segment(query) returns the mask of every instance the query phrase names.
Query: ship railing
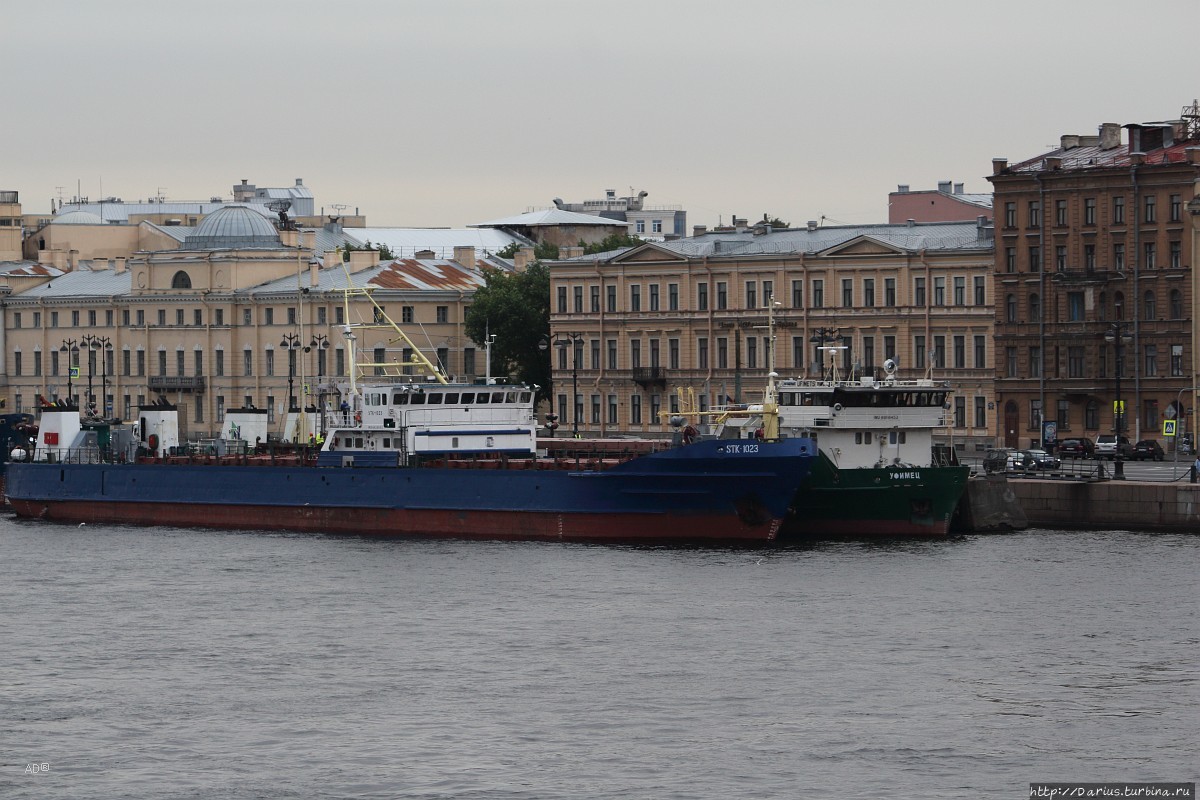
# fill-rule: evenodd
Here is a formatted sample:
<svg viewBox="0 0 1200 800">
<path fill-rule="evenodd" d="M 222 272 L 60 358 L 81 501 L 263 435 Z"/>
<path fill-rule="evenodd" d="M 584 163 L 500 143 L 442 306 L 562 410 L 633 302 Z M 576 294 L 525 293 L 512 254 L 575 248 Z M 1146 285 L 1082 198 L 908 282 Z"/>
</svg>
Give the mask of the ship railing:
<svg viewBox="0 0 1200 800">
<path fill-rule="evenodd" d="M 47 463 L 70 464 L 97 464 L 111 461 L 111 453 L 96 447 L 84 447 L 80 448 L 48 448 L 35 455 L 35 460 Z"/>
</svg>

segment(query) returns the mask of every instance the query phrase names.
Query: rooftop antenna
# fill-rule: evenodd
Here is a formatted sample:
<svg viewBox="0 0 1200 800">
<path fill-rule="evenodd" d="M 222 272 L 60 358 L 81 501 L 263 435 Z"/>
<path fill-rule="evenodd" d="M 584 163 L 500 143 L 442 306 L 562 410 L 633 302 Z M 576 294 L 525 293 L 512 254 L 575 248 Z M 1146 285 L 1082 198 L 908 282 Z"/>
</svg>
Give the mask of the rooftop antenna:
<svg viewBox="0 0 1200 800">
<path fill-rule="evenodd" d="M 290 200 L 282 199 L 270 200 L 266 205 L 267 208 L 279 216 L 279 226 L 280 230 L 295 230 L 296 226 L 294 221 L 290 219 L 287 213 L 292 204 Z"/>
<path fill-rule="evenodd" d="M 1200 100 L 1194 99 L 1190 106 L 1184 106 L 1181 112 L 1181 119 L 1186 123 L 1186 139 L 1195 139 L 1200 138 Z"/>
</svg>

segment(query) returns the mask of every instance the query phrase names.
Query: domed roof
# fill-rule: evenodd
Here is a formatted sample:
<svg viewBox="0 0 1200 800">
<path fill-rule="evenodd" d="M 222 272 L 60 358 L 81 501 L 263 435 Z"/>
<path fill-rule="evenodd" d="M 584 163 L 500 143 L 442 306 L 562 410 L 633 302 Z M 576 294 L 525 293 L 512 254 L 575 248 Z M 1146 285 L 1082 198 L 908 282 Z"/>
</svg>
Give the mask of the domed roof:
<svg viewBox="0 0 1200 800">
<path fill-rule="evenodd" d="M 277 248 L 283 245 L 273 224 L 259 211 L 245 205 L 227 205 L 206 216 L 192 234 L 184 238 L 184 249 L 220 249 L 266 247 Z"/>
<path fill-rule="evenodd" d="M 103 219 L 94 213 L 78 210 L 57 216 L 52 220 L 53 224 L 103 224 Z"/>
</svg>

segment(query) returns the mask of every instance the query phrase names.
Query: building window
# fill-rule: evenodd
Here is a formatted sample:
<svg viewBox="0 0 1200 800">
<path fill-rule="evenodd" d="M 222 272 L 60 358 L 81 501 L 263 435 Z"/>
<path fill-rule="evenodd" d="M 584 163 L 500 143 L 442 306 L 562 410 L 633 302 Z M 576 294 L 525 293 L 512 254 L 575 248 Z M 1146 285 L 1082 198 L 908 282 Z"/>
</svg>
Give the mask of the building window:
<svg viewBox="0 0 1200 800">
<path fill-rule="evenodd" d="M 849 308 L 853 307 L 853 279 L 842 279 L 842 307 Z"/>
<path fill-rule="evenodd" d="M 20 329 L 22 326 L 22 312 L 14 312 L 13 319 L 13 327 L 16 329 Z"/>
<path fill-rule="evenodd" d="M 608 419 L 608 425 L 618 425 L 618 405 L 617 396 L 613 394 L 607 395 Z"/>
<path fill-rule="evenodd" d="M 558 313 L 564 314 L 567 313 L 567 286 L 558 286 L 556 291 L 557 301 L 557 307 Z M 404 310 L 408 310 L 407 306 Z"/>
<path fill-rule="evenodd" d="M 798 309 L 803 307 L 803 282 L 800 280 L 793 280 L 791 283 L 791 307 Z"/>
<path fill-rule="evenodd" d="M 675 283 L 670 283 L 668 286 L 668 310 L 675 311 L 679 309 L 679 285 Z"/>
<path fill-rule="evenodd" d="M 966 398 L 962 396 L 956 396 L 954 406 L 955 415 L 954 420 L 955 427 L 962 428 L 966 426 Z"/>
<path fill-rule="evenodd" d="M 1066 200 L 1062 199 L 1056 201 L 1056 214 L 1055 225 L 1061 227 L 1066 226 L 1068 222 L 1068 205 Z"/>
<path fill-rule="evenodd" d="M 412 324 L 414 321 L 414 306 L 402 306 L 401 313 L 401 320 L 402 324 Z"/>
<path fill-rule="evenodd" d="M 1033 273 L 1037 273 L 1041 271 L 1041 263 L 1040 246 L 1030 246 L 1028 250 L 1029 268 L 1029 272 Z"/>
<path fill-rule="evenodd" d="M 630 396 L 630 424 L 635 425 L 642 425 L 642 398 L 640 394 L 635 393 Z"/>
<path fill-rule="evenodd" d="M 823 279 L 814 279 L 812 287 L 812 308 L 823 308 Z"/>
<path fill-rule="evenodd" d="M 1016 258 L 1016 247 L 1005 247 L 1005 273 L 1014 273 L 1017 271 Z"/>
<path fill-rule="evenodd" d="M 214 375 L 220 377 L 225 375 L 224 354 L 224 350 L 218 349 L 214 353 Z"/>
<path fill-rule="evenodd" d="M 273 325 L 273 308 L 268 307 L 264 311 L 264 325 Z"/>
<path fill-rule="evenodd" d="M 1064 430 L 1070 430 L 1070 402 L 1067 400 L 1057 400 L 1057 421 L 1059 429 Z"/>
<path fill-rule="evenodd" d="M 158 375 L 164 378 L 167 374 L 167 354 L 165 350 L 158 350 Z"/>
<path fill-rule="evenodd" d="M 1172 194 L 1169 198 L 1169 218 L 1171 222 L 1180 222 L 1182 209 L 1181 198 L 1180 194 Z"/>
<path fill-rule="evenodd" d="M 601 395 L 597 394 L 592 394 L 590 397 L 591 415 L 591 423 L 597 425 L 601 423 Z"/>
<path fill-rule="evenodd" d="M 1068 316 L 1069 321 L 1083 321 L 1084 317 L 1084 292 L 1067 292 Z"/>
<path fill-rule="evenodd" d="M 649 284 L 649 310 L 652 311 L 660 311 L 660 299 L 659 284 Z"/>
<path fill-rule="evenodd" d="M 1041 223 L 1040 201 L 1030 201 L 1027 205 L 1028 215 L 1027 228 L 1035 228 L 1039 227 Z"/>
<path fill-rule="evenodd" d="M 1017 348 L 1010 346 L 1006 348 L 1006 359 L 1005 363 L 1006 371 L 1006 377 L 1017 377 Z"/>
<path fill-rule="evenodd" d="M 275 376 L 275 361 L 273 349 L 267 349 L 265 352 L 264 367 L 264 376 Z"/>
<path fill-rule="evenodd" d="M 1158 374 L 1157 359 L 1157 346 L 1152 344 L 1144 346 L 1145 377 L 1156 377 Z"/>
<path fill-rule="evenodd" d="M 1171 344 L 1170 367 L 1172 377 L 1178 377 L 1183 375 L 1183 346 L 1180 344 Z"/>
<path fill-rule="evenodd" d="M 1073 378 L 1080 378 L 1084 377 L 1084 347 L 1080 346 L 1071 346 L 1067 348 L 1068 352 L 1068 377 Z"/>
<path fill-rule="evenodd" d="M 1036 293 L 1031 293 L 1028 300 L 1029 310 L 1029 322 L 1035 322 L 1040 320 L 1042 315 L 1040 301 L 1040 296 Z"/>
<path fill-rule="evenodd" d="M 590 365 L 592 369 L 598 370 L 602 368 L 601 357 L 601 349 L 600 340 L 596 339 L 590 339 Z"/>
<path fill-rule="evenodd" d="M 974 351 L 974 361 L 973 366 L 976 368 L 984 368 L 987 366 L 986 355 L 986 337 L 982 335 L 977 335 L 973 337 Z"/>
<path fill-rule="evenodd" d="M 243 375 L 248 377 L 253 375 L 253 360 L 252 351 L 249 349 L 244 350 L 243 369 Z"/>
<path fill-rule="evenodd" d="M 1084 225 L 1093 226 L 1096 224 L 1096 198 L 1085 198 L 1084 203 Z"/>
<path fill-rule="evenodd" d="M 1085 407 L 1085 420 L 1084 424 L 1086 429 L 1091 430 L 1097 430 L 1099 427 L 1099 403 L 1094 400 L 1090 400 Z"/>
<path fill-rule="evenodd" d="M 1112 207 L 1113 219 L 1113 224 L 1124 224 L 1125 220 L 1125 201 L 1123 196 L 1118 196 L 1113 198 L 1113 203 Z"/>
<path fill-rule="evenodd" d="M 926 344 L 926 340 L 924 335 L 918 335 L 914 337 L 914 366 L 919 369 L 925 368 Z"/>
<path fill-rule="evenodd" d="M 641 367 L 641 343 L 640 339 L 631 339 L 630 344 L 630 367 L 633 369 L 637 369 Z"/>
<path fill-rule="evenodd" d="M 1147 290 L 1144 294 L 1144 320 L 1151 321 L 1156 318 L 1156 298 L 1153 291 Z"/>
<path fill-rule="evenodd" d="M 614 314 L 617 310 L 617 294 L 615 285 L 606 286 L 606 301 L 607 311 Z"/>
<path fill-rule="evenodd" d="M 758 308 L 757 301 L 757 281 L 745 281 L 745 309 L 754 309 Z"/>
<path fill-rule="evenodd" d="M 974 399 L 974 427 L 979 428 L 986 428 L 987 424 L 986 419 L 986 398 L 977 395 Z"/>
<path fill-rule="evenodd" d="M 287 307 L 287 324 L 292 326 L 296 325 L 296 307 Z"/>
<path fill-rule="evenodd" d="M 884 305 L 890 308 L 896 305 L 896 278 L 885 278 L 884 283 Z"/>
<path fill-rule="evenodd" d="M 863 336 L 863 354 L 862 365 L 869 371 L 875 366 L 875 340 L 873 336 Z"/>
<path fill-rule="evenodd" d="M 716 341 L 717 347 L 717 362 L 716 367 L 719 369 L 728 369 L 728 341 L 727 337 L 718 337 Z"/>
<path fill-rule="evenodd" d="M 1177 270 L 1182 268 L 1181 255 L 1181 241 L 1171 241 L 1169 244 L 1169 268 Z"/>
<path fill-rule="evenodd" d="M 1061 272 L 1067 270 L 1067 247 L 1064 245 L 1058 245 L 1055 249 L 1055 266 L 1057 271 Z"/>
<path fill-rule="evenodd" d="M 727 283 L 722 281 L 717 283 L 716 294 L 716 306 L 717 310 L 725 310 L 728 306 L 728 292 Z"/>
<path fill-rule="evenodd" d="M 805 341 L 803 337 L 797 336 L 792 336 L 792 366 L 796 369 L 803 369 L 803 360 L 805 349 Z"/>
<path fill-rule="evenodd" d="M 1144 252 L 1143 269 L 1149 270 L 1156 268 L 1156 262 L 1155 258 L 1156 254 L 1156 247 L 1154 242 L 1147 242 L 1144 246 Z"/>
<path fill-rule="evenodd" d="M 680 369 L 680 348 L 679 350 L 680 340 L 677 338 L 672 338 L 668 340 L 668 364 L 671 369 Z"/>
<path fill-rule="evenodd" d="M 1096 268 L 1096 263 L 1095 244 L 1088 244 L 1084 246 L 1084 265 L 1086 271 L 1093 272 Z"/>
<path fill-rule="evenodd" d="M 1005 203 L 1005 209 L 1004 224 L 1006 228 L 1012 228 L 1016 227 L 1016 203 L 1012 202 Z"/>
<path fill-rule="evenodd" d="M 697 310 L 708 310 L 708 286 L 706 282 L 699 282 L 697 285 Z"/>
<path fill-rule="evenodd" d="M 884 359 L 896 359 L 896 337 L 893 335 L 884 336 Z"/>
<path fill-rule="evenodd" d="M 608 364 L 607 368 L 615 371 L 618 367 L 618 348 L 616 339 L 608 339 L 606 343 L 607 360 Z"/>
<path fill-rule="evenodd" d="M 327 310 L 325 306 L 317 306 L 316 311 L 316 321 L 318 325 L 323 325 L 327 324 Z M 217 311 L 218 319 L 218 324 L 221 324 L 222 316 L 222 311 L 218 309 Z"/>
<path fill-rule="evenodd" d="M 583 313 L 584 286 L 575 286 L 573 289 L 573 307 L 575 313 Z"/>
<path fill-rule="evenodd" d="M 636 284 L 632 284 L 630 287 L 630 312 L 641 312 L 641 300 L 640 285 Z"/>
<path fill-rule="evenodd" d="M 954 367 L 960 369 L 965 368 L 966 364 L 965 347 L 965 336 L 957 335 L 953 337 L 953 359 Z"/>
<path fill-rule="evenodd" d="M 918 307 L 924 307 L 926 304 L 926 285 L 924 277 L 918 277 L 914 279 L 914 305 Z"/>
<path fill-rule="evenodd" d="M 145 351 L 139 349 L 137 352 L 137 357 L 136 361 L 137 365 L 137 376 L 142 377 L 146 375 L 146 355 Z"/>
<path fill-rule="evenodd" d="M 1149 195 L 1144 198 L 1144 223 L 1152 223 L 1156 222 L 1156 199 L 1154 195 Z"/>
<path fill-rule="evenodd" d="M 1017 322 L 1017 302 L 1015 294 L 1010 293 L 1006 297 L 1006 322 L 1013 323 Z"/>
<path fill-rule="evenodd" d="M 934 336 L 933 365 L 937 368 L 944 369 L 946 365 L 945 354 L 946 356 L 945 336 Z"/>
<path fill-rule="evenodd" d="M 749 335 L 746 340 L 746 346 L 747 368 L 757 368 L 757 338 Z"/>
<path fill-rule="evenodd" d="M 770 304 L 774 297 L 773 292 L 773 281 L 769 280 L 764 280 L 762 284 L 764 305 Z"/>
<path fill-rule="evenodd" d="M 635 230 L 637 234 L 645 234 L 645 219 L 638 219 L 635 223 Z"/>
<path fill-rule="evenodd" d="M 697 342 L 697 365 L 698 369 L 707 369 L 709 365 L 708 340 L 707 337 L 698 337 Z"/>
<path fill-rule="evenodd" d="M 652 226 L 652 233 L 662 233 L 663 228 L 661 219 L 654 219 L 651 224 Z"/>
<path fill-rule="evenodd" d="M 436 306 L 435 317 L 437 323 L 448 323 L 448 306 L 440 305 L 441 306 Z"/>
<path fill-rule="evenodd" d="M 871 278 L 865 278 L 863 282 L 864 302 L 864 306 L 869 307 L 875 307 L 875 280 Z"/>
<path fill-rule="evenodd" d="M 1161 428 L 1157 399 L 1145 399 L 1143 402 L 1143 421 L 1142 426 L 1144 430 L 1155 430 Z"/>
<path fill-rule="evenodd" d="M 1113 266 L 1116 271 L 1123 271 L 1125 267 L 1125 245 L 1122 243 L 1115 243 L 1113 246 Z"/>
<path fill-rule="evenodd" d="M 589 287 L 590 301 L 590 308 L 592 313 L 600 313 L 600 287 L 597 285 L 593 285 Z"/>
<path fill-rule="evenodd" d="M 934 306 L 945 306 L 945 277 L 934 277 Z"/>
<path fill-rule="evenodd" d="M 1029 409 L 1028 428 L 1032 430 L 1039 430 L 1042 420 L 1042 403 L 1040 399 L 1035 399 L 1029 401 Z M 1015 403 L 1013 409 L 1015 412 Z"/>
<path fill-rule="evenodd" d="M 957 306 L 961 306 L 965 305 L 965 277 L 954 277 L 954 304 Z"/>
<path fill-rule="evenodd" d="M 466 347 L 463 351 L 463 370 L 466 375 L 471 376 L 476 374 L 476 348 Z"/>
<path fill-rule="evenodd" d="M 15 351 L 13 355 L 13 372 L 14 376 L 22 376 L 22 353 L 19 351 Z"/>
</svg>

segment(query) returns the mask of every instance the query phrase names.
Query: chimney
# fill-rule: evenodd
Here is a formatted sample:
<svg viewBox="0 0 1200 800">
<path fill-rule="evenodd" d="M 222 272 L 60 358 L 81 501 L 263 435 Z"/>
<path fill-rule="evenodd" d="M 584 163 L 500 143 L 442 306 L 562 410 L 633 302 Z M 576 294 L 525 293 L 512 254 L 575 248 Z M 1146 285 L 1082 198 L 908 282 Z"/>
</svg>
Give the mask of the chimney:
<svg viewBox="0 0 1200 800">
<path fill-rule="evenodd" d="M 473 246 L 456 246 L 452 249 L 454 254 L 453 260 L 465 268 L 470 269 L 475 269 L 476 264 L 475 249 Z"/>
<path fill-rule="evenodd" d="M 1139 166 L 1144 163 L 1146 155 L 1144 152 L 1136 151 L 1130 153 L 1130 163 L 1134 166 Z"/>
<path fill-rule="evenodd" d="M 1080 137 L 1076 135 L 1065 134 L 1060 137 L 1060 143 L 1061 149 L 1068 150 L 1080 146 Z"/>
<path fill-rule="evenodd" d="M 311 251 L 315 251 L 316 245 L 316 230 L 304 230 L 300 232 L 301 248 Z"/>
<path fill-rule="evenodd" d="M 1200 147 L 1189 147 L 1184 150 L 1188 164 L 1200 164 Z"/>
<path fill-rule="evenodd" d="M 584 247 L 576 245 L 577 246 L 566 246 L 560 247 L 559 256 L 560 259 L 566 259 L 575 258 L 584 255 Z"/>
<path fill-rule="evenodd" d="M 420 259 L 431 260 L 437 257 L 435 253 L 432 249 L 422 249 L 414 252 L 414 259 Z"/>
<path fill-rule="evenodd" d="M 911 187 L 907 184 L 898 185 L 897 192 L 901 194 L 909 193 Z"/>
<path fill-rule="evenodd" d="M 1044 166 L 1046 170 L 1054 171 L 1061 169 L 1063 160 L 1061 156 L 1047 156 L 1045 160 Z"/>
<path fill-rule="evenodd" d="M 101 257 L 92 259 L 92 271 L 107 271 L 108 267 L 108 258 L 104 257 Z"/>
<path fill-rule="evenodd" d="M 279 234 L 282 245 L 286 247 L 299 247 L 299 231 L 293 230 L 279 230 Z"/>
<path fill-rule="evenodd" d="M 808 220 L 807 223 L 807 230 L 811 232 L 816 230 L 818 226 L 818 222 L 815 220 Z"/>
<path fill-rule="evenodd" d="M 68 253 L 68 265 L 69 271 L 76 271 L 78 264 L 79 250 L 75 249 L 71 249 Z"/>
<path fill-rule="evenodd" d="M 954 183 L 954 189 L 953 194 L 960 195 L 964 194 L 964 183 Z"/>
<path fill-rule="evenodd" d="M 303 182 L 302 178 L 296 178 L 295 181 L 295 185 L 298 187 L 303 186 Z"/>
<path fill-rule="evenodd" d="M 977 228 L 982 229 L 986 228 L 987 221 L 987 217 L 984 215 L 978 215 L 977 218 Z"/>
<path fill-rule="evenodd" d="M 309 277 L 310 287 L 315 288 L 319 286 L 319 275 L 321 266 L 319 261 L 315 258 L 310 261 Z"/>
<path fill-rule="evenodd" d="M 1120 145 L 1120 125 L 1117 123 L 1102 123 L 1099 129 L 1100 141 L 1099 145 L 1101 149 L 1106 150 L 1112 149 Z"/>
<path fill-rule="evenodd" d="M 952 181 L 938 181 L 938 192 L 943 193 L 950 194 L 952 187 Z"/>
<path fill-rule="evenodd" d="M 373 249 L 371 250 L 354 250 L 350 251 L 350 271 L 355 272 L 379 265 L 379 252 Z"/>
<path fill-rule="evenodd" d="M 707 234 L 707 225 L 693 225 L 693 236 L 699 236 Z"/>
<path fill-rule="evenodd" d="M 324 262 L 327 268 L 332 268 L 333 265 L 342 263 L 342 252 L 339 250 L 331 250 L 324 253 Z"/>
<path fill-rule="evenodd" d="M 915 227 L 916 223 L 915 219 L 911 218 L 909 218 L 906 222 L 906 226 L 910 228 L 911 228 Z"/>
<path fill-rule="evenodd" d="M 514 256 L 514 267 L 515 271 L 520 272 L 525 270 L 529 264 L 536 260 L 534 254 L 534 248 L 528 246 L 520 248 Z"/>
<path fill-rule="evenodd" d="M 992 162 L 993 174 L 1000 174 L 1004 172 L 1008 169 L 1008 163 L 1006 158 L 999 158 L 993 157 Z"/>
</svg>

